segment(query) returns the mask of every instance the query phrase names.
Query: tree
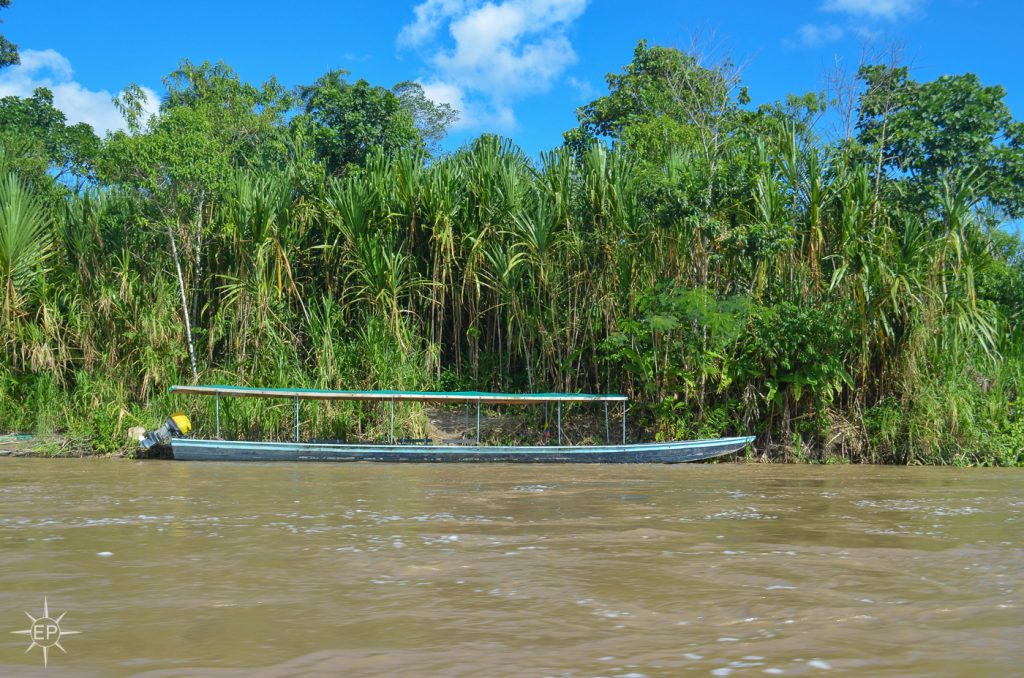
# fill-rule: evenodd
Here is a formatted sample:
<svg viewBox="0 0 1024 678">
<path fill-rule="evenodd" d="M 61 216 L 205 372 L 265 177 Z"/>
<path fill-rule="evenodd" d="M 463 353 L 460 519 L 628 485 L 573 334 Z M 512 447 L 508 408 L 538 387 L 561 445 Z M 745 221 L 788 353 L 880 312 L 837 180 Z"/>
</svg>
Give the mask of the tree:
<svg viewBox="0 0 1024 678">
<path fill-rule="evenodd" d="M 25 98 L 10 96 L 0 99 L 0 144 L 25 146 L 36 149 L 35 153 L 44 156 L 56 179 L 75 177 L 87 179 L 93 177 L 95 160 L 100 148 L 100 140 L 87 123 L 68 125 L 64 113 L 54 107 L 52 92 L 45 88 L 37 88 L 31 97 Z"/>
<path fill-rule="evenodd" d="M 419 129 L 426 143 L 428 150 L 435 151 L 437 145 L 447 133 L 448 128 L 458 120 L 460 114 L 447 103 L 438 104 L 428 99 L 421 85 L 413 81 L 405 81 L 395 85 L 391 91 L 398 97 L 402 107 L 412 118 L 415 126 Z"/>
<path fill-rule="evenodd" d="M 107 140 L 100 164 L 100 177 L 104 182 L 137 189 L 146 194 L 168 236 L 177 275 L 194 378 L 196 371 L 190 316 L 196 319 L 200 315 L 199 296 L 193 292 L 190 307 L 185 281 L 202 281 L 207 249 L 214 235 L 212 225 L 216 203 L 230 190 L 236 169 L 243 168 L 265 171 L 279 169 L 287 163 L 289 150 L 283 114 L 292 107 L 289 95 L 272 79 L 259 88 L 244 82 L 224 63 L 196 65 L 186 60 L 163 81 L 167 91 L 158 114 L 142 130 L 140 88 L 132 86 L 119 99 L 133 135 L 118 131 Z"/>
<path fill-rule="evenodd" d="M 447 104 L 437 105 L 427 99 L 420 86 L 409 82 L 400 83 L 392 90 L 370 84 L 364 78 L 351 83 L 345 79 L 349 72 L 335 69 L 323 75 L 311 85 L 299 87 L 298 96 L 303 106 L 303 114 L 292 121 L 295 126 L 306 125 L 310 127 L 314 146 L 331 173 L 342 174 L 349 165 L 362 165 L 371 149 L 380 148 L 387 156 L 401 149 L 426 151 L 430 142 L 439 141 L 455 117 L 454 111 Z"/>
<path fill-rule="evenodd" d="M 4 36 L 0 34 L 0 68 L 20 63 L 20 61 L 17 49 L 17 45 L 11 42 Z M 10 0 L 0 0 L 0 9 L 4 9 L 10 6 Z"/>
<path fill-rule="evenodd" d="M 196 65 L 186 59 L 164 81 L 167 93 L 160 106 L 160 113 L 144 127 L 139 89 L 132 85 L 120 96 L 122 111 L 135 135 L 117 131 L 107 142 L 100 162 L 101 178 L 107 182 L 144 188 L 155 196 L 170 196 L 178 198 L 178 207 L 196 209 L 213 194 L 228 187 L 234 167 L 258 169 L 278 168 L 285 163 L 288 153 L 284 116 L 293 103 L 287 93 L 273 78 L 259 87 L 241 81 L 236 73 L 224 63 Z"/>
<path fill-rule="evenodd" d="M 609 93 L 576 110 L 580 126 L 563 134 L 565 142 L 579 152 L 594 140 L 602 138 L 624 141 L 641 156 L 662 158 L 672 147 L 699 146 L 702 154 L 710 159 L 725 136 L 721 127 L 736 110 L 736 106 L 750 101 L 746 91 L 739 83 L 739 70 L 727 58 L 716 64 L 704 64 L 705 59 L 695 50 L 691 53 L 660 46 L 648 47 L 646 40 L 640 40 L 634 50 L 633 59 L 620 74 L 607 74 Z"/>
<path fill-rule="evenodd" d="M 943 76 L 931 82 L 921 83 L 909 79 L 908 68 L 869 64 L 860 69 L 859 76 L 864 84 L 857 127 L 859 143 L 879 159 L 878 168 L 907 189 L 907 197 L 919 210 L 932 203 L 940 196 L 944 179 L 953 172 L 972 179 L 978 196 L 1015 217 L 1024 216 L 1024 123 L 1014 120 L 1004 100 L 1006 91 L 1000 86 L 984 86 L 974 74 Z"/>
</svg>

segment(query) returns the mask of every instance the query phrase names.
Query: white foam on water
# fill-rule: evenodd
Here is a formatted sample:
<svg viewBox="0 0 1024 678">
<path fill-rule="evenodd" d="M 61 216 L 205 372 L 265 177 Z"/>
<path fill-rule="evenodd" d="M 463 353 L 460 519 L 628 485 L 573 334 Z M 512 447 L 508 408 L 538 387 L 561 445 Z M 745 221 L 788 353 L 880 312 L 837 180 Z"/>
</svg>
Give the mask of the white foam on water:
<svg viewBox="0 0 1024 678">
<path fill-rule="evenodd" d="M 816 668 L 824 670 L 828 670 L 832 668 L 830 664 L 823 660 L 815 658 L 807 662 L 807 665 Z"/>
<path fill-rule="evenodd" d="M 96 555 L 102 557 L 109 557 L 113 556 L 113 553 L 109 551 L 100 551 L 102 552 L 97 552 Z"/>
<path fill-rule="evenodd" d="M 704 516 L 704 520 L 734 519 L 744 520 L 777 519 L 778 516 L 772 515 L 766 515 L 762 514 L 752 507 L 748 507 L 747 511 L 739 510 L 731 510 L 714 513 Z"/>
<path fill-rule="evenodd" d="M 632 616 L 628 612 L 612 610 L 608 609 L 602 610 L 597 610 L 593 613 L 607 618 L 631 617 Z"/>
<path fill-rule="evenodd" d="M 522 485 L 516 486 L 512 488 L 513 491 L 524 492 L 533 492 L 538 493 L 543 492 L 550 489 L 554 489 L 553 486 L 550 486 L 538 484 L 539 485 Z"/>
</svg>

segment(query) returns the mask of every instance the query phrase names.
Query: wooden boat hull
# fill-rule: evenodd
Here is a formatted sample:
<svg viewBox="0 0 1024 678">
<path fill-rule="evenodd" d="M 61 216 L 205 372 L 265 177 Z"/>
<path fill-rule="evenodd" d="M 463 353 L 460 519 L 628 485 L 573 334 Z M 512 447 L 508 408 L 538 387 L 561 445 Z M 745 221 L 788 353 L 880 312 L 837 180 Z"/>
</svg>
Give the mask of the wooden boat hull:
<svg viewBox="0 0 1024 678">
<path fill-rule="evenodd" d="M 475 463 L 479 462 L 526 463 L 680 463 L 704 460 L 737 452 L 754 441 L 753 436 L 718 439 L 618 445 L 580 446 L 461 446 L 417 445 L 327 444 L 280 442 L 256 442 L 179 438 L 171 440 L 173 457 L 178 460 L 205 461 L 320 461 L 335 462 L 358 461 L 393 462 L 452 462 Z"/>
</svg>

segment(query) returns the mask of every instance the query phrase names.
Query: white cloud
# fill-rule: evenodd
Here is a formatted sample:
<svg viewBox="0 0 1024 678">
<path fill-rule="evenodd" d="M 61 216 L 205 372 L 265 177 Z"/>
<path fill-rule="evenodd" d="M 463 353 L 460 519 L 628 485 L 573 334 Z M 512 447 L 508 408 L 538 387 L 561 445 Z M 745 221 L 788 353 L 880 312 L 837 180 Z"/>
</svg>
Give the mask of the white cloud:
<svg viewBox="0 0 1024 678">
<path fill-rule="evenodd" d="M 463 129 L 473 127 L 476 123 L 467 110 L 465 94 L 461 88 L 453 84 L 437 80 L 419 81 L 423 89 L 424 97 L 438 104 L 448 104 L 455 110 L 459 112 L 459 117 L 453 125 L 453 129 Z"/>
<path fill-rule="evenodd" d="M 849 27 L 849 33 L 857 38 L 864 43 L 872 43 L 877 42 L 885 36 L 884 32 L 869 26 L 863 25 L 853 25 Z"/>
<path fill-rule="evenodd" d="M 783 45 L 789 48 L 813 48 L 835 42 L 849 36 L 856 37 L 863 41 L 877 40 L 882 34 L 878 29 L 880 22 L 893 21 L 913 15 L 922 8 L 926 0 L 823 0 L 817 10 L 846 16 L 842 27 L 833 23 L 822 25 L 810 23 L 798 27 L 796 38 L 783 40 Z"/>
<path fill-rule="evenodd" d="M 427 0 L 414 7 L 415 21 L 403 27 L 398 37 L 399 46 L 413 47 L 420 46 L 435 36 L 442 23 L 446 20 L 462 11 L 465 5 L 464 0 Z"/>
<path fill-rule="evenodd" d="M 594 99 L 599 93 L 598 89 L 588 81 L 579 79 L 575 77 L 568 77 L 565 82 L 576 92 L 578 99 L 582 102 L 588 102 Z"/>
<path fill-rule="evenodd" d="M 423 88 L 425 97 L 436 103 L 446 103 L 459 112 L 459 117 L 452 127 L 453 130 L 461 130 L 487 128 L 501 130 L 512 130 L 516 123 L 514 111 L 506 105 L 495 105 L 490 102 L 468 98 L 466 92 L 459 86 L 439 80 L 427 80 L 418 82 Z"/>
<path fill-rule="evenodd" d="M 796 48 L 800 47 L 813 48 L 840 40 L 844 36 L 844 31 L 841 27 L 834 25 L 821 26 L 813 24 L 805 24 L 797 29 L 797 39 L 783 41 L 787 47 Z"/>
<path fill-rule="evenodd" d="M 449 83 L 433 80 L 419 82 L 423 89 L 425 97 L 436 103 L 446 103 L 457 109 L 462 109 L 465 104 L 463 91 L 458 87 Z"/>
<path fill-rule="evenodd" d="M 567 35 L 568 28 L 585 10 L 588 0 L 506 0 L 482 3 L 478 0 L 427 0 L 414 8 L 415 21 L 405 26 L 397 38 L 399 46 L 422 48 L 431 72 L 422 83 L 430 96 L 431 91 L 461 112 L 460 128 L 489 126 L 506 132 L 515 126 L 515 117 L 511 106 L 514 102 L 530 95 L 547 91 L 577 59 Z M 442 26 L 447 26 L 447 36 L 441 36 Z"/>
<path fill-rule="evenodd" d="M 825 0 L 821 7 L 822 10 L 849 14 L 855 16 L 892 20 L 911 14 L 922 4 L 922 0 Z"/>
<path fill-rule="evenodd" d="M 102 135 L 115 130 L 125 129 L 125 123 L 112 100 L 114 95 L 105 90 L 90 90 L 74 80 L 74 73 L 70 61 L 54 49 L 39 50 L 25 49 L 20 51 L 20 64 L 0 70 L 0 97 L 7 96 L 29 97 L 36 88 L 45 87 L 53 93 L 54 106 L 64 113 L 69 124 L 84 122 L 92 126 L 96 133 Z M 148 99 L 146 117 L 156 112 L 159 99 L 154 91 L 143 87 Z"/>
</svg>

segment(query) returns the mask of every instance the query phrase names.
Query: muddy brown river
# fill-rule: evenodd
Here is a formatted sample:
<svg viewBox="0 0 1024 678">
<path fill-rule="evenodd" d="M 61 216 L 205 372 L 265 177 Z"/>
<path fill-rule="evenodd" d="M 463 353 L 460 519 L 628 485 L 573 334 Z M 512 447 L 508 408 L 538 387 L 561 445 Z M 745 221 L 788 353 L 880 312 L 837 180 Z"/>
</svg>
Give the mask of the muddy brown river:
<svg viewBox="0 0 1024 678">
<path fill-rule="evenodd" d="M 0 675 L 19 676 L 594 676 L 1004 676 L 1024 673 L 1024 474 L 1019 470 L 740 465 L 624 466 L 261 464 L 0 459 Z M 57 629 L 31 622 L 44 614 L 44 601 Z"/>
</svg>

